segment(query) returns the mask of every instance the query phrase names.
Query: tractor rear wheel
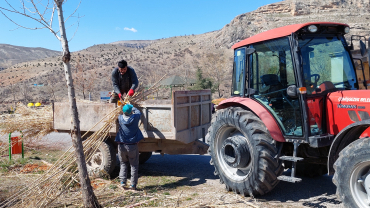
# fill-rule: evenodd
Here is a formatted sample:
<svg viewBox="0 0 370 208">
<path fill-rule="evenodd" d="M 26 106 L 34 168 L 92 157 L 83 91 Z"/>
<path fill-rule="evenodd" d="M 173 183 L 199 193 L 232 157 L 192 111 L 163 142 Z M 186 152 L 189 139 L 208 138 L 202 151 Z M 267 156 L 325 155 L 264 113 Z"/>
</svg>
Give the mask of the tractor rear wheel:
<svg viewBox="0 0 370 208">
<path fill-rule="evenodd" d="M 277 178 L 284 171 L 281 162 L 277 159 L 278 153 L 277 142 L 272 138 L 263 122 L 251 112 L 238 107 L 231 107 L 217 111 L 216 117 L 212 120 L 212 124 L 206 137 L 210 147 L 209 152 L 212 158 L 210 162 L 215 168 L 215 175 L 219 175 L 221 183 L 225 183 L 227 190 L 246 195 L 253 196 L 265 194 L 273 189 L 279 182 Z"/>
<path fill-rule="evenodd" d="M 351 208 L 360 207 L 369 207 L 370 201 L 370 147 L 370 138 L 363 138 L 365 139 L 360 139 L 353 142 L 341 151 L 338 159 L 334 164 L 335 173 L 333 179 L 334 184 L 337 186 L 337 194 L 343 203 L 345 207 L 353 207 Z"/>
</svg>

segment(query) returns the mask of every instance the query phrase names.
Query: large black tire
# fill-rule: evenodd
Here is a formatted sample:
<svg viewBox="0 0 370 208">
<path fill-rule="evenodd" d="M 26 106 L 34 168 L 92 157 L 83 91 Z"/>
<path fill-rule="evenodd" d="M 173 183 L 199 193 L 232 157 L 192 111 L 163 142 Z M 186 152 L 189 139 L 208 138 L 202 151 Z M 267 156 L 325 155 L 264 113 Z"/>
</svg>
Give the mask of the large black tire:
<svg viewBox="0 0 370 208">
<path fill-rule="evenodd" d="M 139 155 L 139 164 L 143 164 L 152 156 L 152 152 L 140 152 Z"/>
<path fill-rule="evenodd" d="M 117 157 L 116 156 L 116 152 L 112 143 L 108 141 L 103 141 L 105 142 L 102 142 L 98 149 L 95 153 L 92 158 L 88 163 L 87 161 L 87 168 L 90 175 L 99 175 L 97 176 L 109 174 L 108 175 L 112 174 L 115 168 L 116 164 Z"/>
<path fill-rule="evenodd" d="M 354 141 L 350 144 L 340 152 L 339 157 L 334 164 L 334 168 L 335 172 L 333 179 L 334 184 L 337 186 L 337 195 L 343 203 L 344 207 L 349 207 L 353 208 L 360 207 L 369 207 L 367 199 L 367 193 L 364 186 L 365 182 L 370 183 L 370 138 L 365 138 Z M 364 181 L 361 184 L 360 180 Z"/>
<path fill-rule="evenodd" d="M 261 120 L 250 111 L 237 107 L 230 107 L 217 111 L 216 117 L 212 119 L 212 124 L 206 137 L 210 145 L 209 152 L 212 158 L 210 162 L 215 168 L 215 175 L 219 175 L 221 183 L 225 184 L 227 190 L 245 195 L 254 196 L 265 194 L 273 189 L 279 182 L 277 178 L 284 171 L 280 160 L 278 160 L 278 153 L 277 142 L 273 140 L 266 127 Z"/>
</svg>

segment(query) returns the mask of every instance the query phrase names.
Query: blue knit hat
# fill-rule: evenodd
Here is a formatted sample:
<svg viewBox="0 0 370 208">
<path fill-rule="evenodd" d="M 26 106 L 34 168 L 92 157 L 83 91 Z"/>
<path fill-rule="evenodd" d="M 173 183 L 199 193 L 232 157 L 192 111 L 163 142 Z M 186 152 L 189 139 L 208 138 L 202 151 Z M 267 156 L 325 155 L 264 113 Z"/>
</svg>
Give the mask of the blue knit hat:
<svg viewBox="0 0 370 208">
<path fill-rule="evenodd" d="M 129 104 L 125 104 L 127 105 L 124 105 L 122 109 L 123 113 L 127 115 L 131 114 L 133 106 L 134 105 Z"/>
</svg>

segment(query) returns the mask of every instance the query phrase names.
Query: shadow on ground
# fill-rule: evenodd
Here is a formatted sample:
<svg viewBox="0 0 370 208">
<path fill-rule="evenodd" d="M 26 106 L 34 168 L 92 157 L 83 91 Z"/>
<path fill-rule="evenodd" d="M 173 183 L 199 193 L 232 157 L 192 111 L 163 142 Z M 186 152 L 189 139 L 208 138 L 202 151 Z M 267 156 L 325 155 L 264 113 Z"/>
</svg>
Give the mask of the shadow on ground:
<svg viewBox="0 0 370 208">
<path fill-rule="evenodd" d="M 178 186 L 185 185 L 190 186 L 194 186 L 206 183 L 206 179 L 219 179 L 214 174 L 214 167 L 209 164 L 211 157 L 208 155 L 167 155 L 153 154 L 149 160 L 145 163 L 139 166 L 139 177 L 144 176 L 168 176 L 185 177 L 177 182 L 167 184 L 162 187 L 167 188 L 172 188 Z M 114 172 L 111 177 L 117 177 L 119 173 L 119 168 L 116 168 Z"/>
<path fill-rule="evenodd" d="M 269 201 L 290 202 L 294 202 L 303 201 L 302 205 L 306 207 L 319 208 L 326 208 L 327 206 L 323 204 L 338 205 L 342 203 L 335 195 L 336 191 L 336 187 L 332 181 L 332 176 L 324 175 L 317 177 L 312 178 L 306 177 L 302 177 L 302 182 L 298 183 L 290 183 L 282 181 L 269 193 L 265 195 L 257 197 L 259 201 Z M 290 170 L 287 171 L 282 174 L 290 176 L 291 173 Z"/>
<path fill-rule="evenodd" d="M 183 177 L 185 178 L 173 183 L 166 184 L 163 188 L 171 188 L 183 185 L 194 186 L 206 183 L 209 179 L 218 180 L 218 176 L 214 176 L 214 167 L 209 164 L 210 159 L 210 155 L 165 155 L 155 154 L 144 164 L 140 165 L 139 170 L 139 177 L 144 176 L 172 176 Z M 323 176 L 313 178 L 303 177 L 301 182 L 295 184 L 281 181 L 271 192 L 265 195 L 257 197 L 257 200 L 262 202 L 265 201 L 292 202 L 301 202 L 303 206 L 310 207 L 321 208 L 328 207 L 324 204 L 337 205 L 341 203 L 335 196 L 336 187 L 332 182 L 332 176 L 323 175 Z M 285 175 L 291 175 L 289 170 L 283 173 Z M 119 168 L 118 167 L 114 176 L 117 177 Z M 149 189 L 152 187 L 145 187 Z"/>
</svg>

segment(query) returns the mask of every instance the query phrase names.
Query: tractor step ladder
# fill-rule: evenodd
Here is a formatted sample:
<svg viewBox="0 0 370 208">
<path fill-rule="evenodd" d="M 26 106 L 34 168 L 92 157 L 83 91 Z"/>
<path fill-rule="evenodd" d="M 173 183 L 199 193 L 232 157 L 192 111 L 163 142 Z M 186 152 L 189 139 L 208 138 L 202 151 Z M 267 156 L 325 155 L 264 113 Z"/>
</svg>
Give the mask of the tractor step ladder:
<svg viewBox="0 0 370 208">
<path fill-rule="evenodd" d="M 291 176 L 285 176 L 283 175 L 278 177 L 278 180 L 294 183 L 300 182 L 303 180 L 300 178 L 295 177 L 296 171 L 296 162 L 299 161 L 303 160 L 303 158 L 299 157 L 297 157 L 297 153 L 299 144 L 298 142 L 295 142 L 293 143 L 294 147 L 293 156 L 282 156 L 278 158 L 285 161 L 291 161 L 292 163 L 292 165 Z"/>
</svg>

